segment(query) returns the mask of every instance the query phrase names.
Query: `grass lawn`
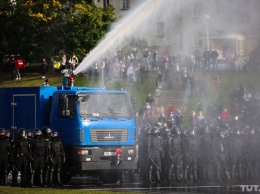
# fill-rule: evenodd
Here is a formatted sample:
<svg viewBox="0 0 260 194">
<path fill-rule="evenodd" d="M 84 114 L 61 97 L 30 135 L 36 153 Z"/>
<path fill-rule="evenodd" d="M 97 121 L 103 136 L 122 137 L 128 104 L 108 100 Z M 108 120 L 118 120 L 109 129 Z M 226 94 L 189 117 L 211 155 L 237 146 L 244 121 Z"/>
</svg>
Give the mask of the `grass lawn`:
<svg viewBox="0 0 260 194">
<path fill-rule="evenodd" d="M 90 194 L 114 194 L 118 193 L 123 194 L 129 194 L 129 192 L 121 192 L 103 191 L 82 190 L 71 189 L 67 189 L 61 188 L 62 189 L 48 188 L 27 188 L 15 187 L 5 186 L 7 187 L 0 186 L 0 193 L 3 194 L 36 194 L 34 193 L 41 194 L 81 194 L 85 193 Z"/>
</svg>

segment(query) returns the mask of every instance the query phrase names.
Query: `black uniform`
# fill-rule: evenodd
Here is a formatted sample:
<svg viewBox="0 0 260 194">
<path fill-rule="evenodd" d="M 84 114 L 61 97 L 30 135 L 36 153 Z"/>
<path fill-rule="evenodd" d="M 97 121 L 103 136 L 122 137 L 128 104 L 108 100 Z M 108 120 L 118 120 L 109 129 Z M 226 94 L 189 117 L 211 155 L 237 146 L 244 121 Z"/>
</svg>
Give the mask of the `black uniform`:
<svg viewBox="0 0 260 194">
<path fill-rule="evenodd" d="M 29 160 L 31 157 L 31 145 L 28 139 L 26 138 L 27 134 L 26 130 L 24 129 L 20 129 L 19 132 L 19 137 L 14 141 L 12 146 L 13 148 L 14 162 L 14 166 L 12 180 L 12 184 L 13 186 L 17 186 L 17 182 L 18 172 L 21 172 L 21 185 L 22 187 L 26 187 L 27 185 L 27 176 L 29 165 Z"/>
<path fill-rule="evenodd" d="M 169 172 L 171 167 L 171 160 L 170 153 L 168 151 L 169 147 L 169 143 L 171 139 L 171 133 L 169 128 L 167 127 L 165 127 L 161 129 L 162 132 L 162 130 L 164 131 L 162 135 L 162 147 L 164 155 L 162 156 L 161 165 L 162 163 L 161 174 L 162 180 L 166 182 L 170 182 L 171 180 L 169 176 Z"/>
<path fill-rule="evenodd" d="M 246 180 L 256 180 L 258 177 L 258 165 L 259 158 L 258 149 L 260 145 L 259 144 L 259 137 L 255 134 L 254 129 L 251 129 L 250 133 L 247 137 L 245 147 L 246 151 L 247 150 L 245 154 L 246 164 Z"/>
<path fill-rule="evenodd" d="M 8 162 L 11 162 L 9 161 L 8 161 L 11 155 L 11 146 L 10 141 L 5 138 L 5 131 L 4 129 L 0 129 L 0 185 L 6 186 L 7 185 L 8 167 Z"/>
<path fill-rule="evenodd" d="M 45 139 L 47 146 L 46 144 L 47 150 L 49 155 L 46 161 L 45 162 L 44 171 L 43 169 L 43 174 L 44 184 L 47 185 L 49 184 L 49 177 L 50 173 L 51 163 L 50 159 L 51 159 L 50 155 L 51 153 L 50 149 L 51 145 L 51 135 L 52 131 L 51 130 L 48 126 L 44 126 L 42 129 L 43 138 Z"/>
<path fill-rule="evenodd" d="M 183 161 L 182 165 L 183 167 L 182 166 L 183 172 L 183 182 L 188 182 L 188 166 L 189 162 L 188 158 L 189 160 L 188 151 L 188 136 L 186 131 L 182 131 L 180 138 L 181 136 L 181 145 L 182 159 L 182 163 Z"/>
<path fill-rule="evenodd" d="M 27 183 L 30 187 L 31 183 L 32 171 L 32 166 L 30 162 L 28 168 L 29 166 L 28 171 L 29 172 L 31 172 L 27 174 L 27 182 L 29 183 Z M 27 138 L 31 145 L 33 138 L 33 132 L 30 130 L 28 130 L 27 133 Z"/>
<path fill-rule="evenodd" d="M 242 180 L 243 173 L 242 169 L 243 155 L 243 144 L 242 137 L 239 131 L 236 131 L 231 138 L 230 150 L 231 174 L 231 179 L 232 181 L 236 181 L 237 179 Z M 235 175 L 238 174 L 238 176 Z"/>
<path fill-rule="evenodd" d="M 150 165 L 149 174 L 149 178 L 150 184 L 152 181 L 152 176 L 154 167 L 156 171 L 156 180 L 157 182 L 161 182 L 160 175 L 161 163 L 162 145 L 162 139 L 159 135 L 159 130 L 157 127 L 153 127 L 155 128 L 152 128 L 152 133 L 151 137 L 148 138 L 148 156 L 150 160 L 150 162 L 149 167 Z"/>
<path fill-rule="evenodd" d="M 53 173 L 56 172 L 57 182 L 58 185 L 63 186 L 63 185 L 61 182 L 60 176 L 62 165 L 64 162 L 65 164 L 66 155 L 65 157 L 65 152 L 62 140 L 58 137 L 58 133 L 56 132 L 54 132 L 52 138 L 50 146 L 51 146 L 51 162 L 52 160 L 50 175 L 49 179 L 51 186 L 53 183 Z"/>
<path fill-rule="evenodd" d="M 47 146 L 46 141 L 42 138 L 42 134 L 41 130 L 37 129 L 35 132 L 34 138 L 31 143 L 32 151 L 32 159 L 31 163 L 32 165 L 31 176 L 31 180 L 30 182 L 32 187 L 34 184 L 34 178 L 36 171 L 40 173 L 36 175 L 40 176 L 39 177 L 39 183 L 41 186 L 45 186 L 43 182 L 43 171 L 45 163 L 45 160 L 46 162 L 48 157 Z"/>
<path fill-rule="evenodd" d="M 205 128 L 203 131 L 203 133 L 200 139 L 201 140 L 200 147 L 200 151 L 201 153 L 199 163 L 199 169 L 200 180 L 204 182 L 208 182 L 209 180 L 209 173 L 212 160 L 212 144 L 211 139 L 208 128 Z"/>
<path fill-rule="evenodd" d="M 189 143 L 185 146 L 187 146 L 187 151 L 188 155 L 186 168 L 187 172 L 185 173 L 188 173 L 187 176 L 188 181 L 190 181 L 190 176 L 192 173 L 193 177 L 193 182 L 198 182 L 197 166 L 200 153 L 199 146 L 198 136 L 196 135 L 195 134 L 195 130 L 191 130 L 187 138 L 188 141 L 186 142 Z"/>
<path fill-rule="evenodd" d="M 225 140 L 224 132 L 219 132 L 220 135 L 215 137 L 212 142 L 212 146 L 214 163 L 214 172 L 216 181 L 221 182 L 227 178 L 230 179 L 228 169 L 228 159 L 229 149 L 227 145 L 226 138 Z"/>
<path fill-rule="evenodd" d="M 147 153 L 148 145 L 148 138 L 150 137 L 151 133 L 151 126 L 144 126 L 141 130 L 141 132 L 138 139 L 138 144 L 139 148 L 138 155 L 138 160 L 140 171 L 141 178 L 142 182 L 143 183 L 145 184 L 149 182 L 148 179 L 149 165 L 147 165 L 148 151 Z"/>
<path fill-rule="evenodd" d="M 180 132 L 177 127 L 172 130 L 172 135 L 170 140 L 169 142 L 169 146 L 167 150 L 169 152 L 170 158 L 170 165 L 168 177 L 171 183 L 172 181 L 172 175 L 173 167 L 175 170 L 175 181 L 178 183 L 182 182 L 181 181 L 180 177 L 181 159 L 182 152 L 181 151 L 181 141 Z"/>
</svg>

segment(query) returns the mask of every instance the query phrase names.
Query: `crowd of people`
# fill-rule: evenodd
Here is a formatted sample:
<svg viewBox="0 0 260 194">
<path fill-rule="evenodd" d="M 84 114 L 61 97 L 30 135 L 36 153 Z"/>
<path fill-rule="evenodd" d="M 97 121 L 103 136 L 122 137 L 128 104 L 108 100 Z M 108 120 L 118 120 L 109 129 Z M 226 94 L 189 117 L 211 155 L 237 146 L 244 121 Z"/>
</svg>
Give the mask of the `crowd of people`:
<svg viewBox="0 0 260 194">
<path fill-rule="evenodd" d="M 184 116 L 178 109 L 174 110 L 173 105 L 169 104 L 168 110 L 154 107 L 154 111 L 158 112 L 163 111 L 157 117 L 155 113 L 151 119 L 142 120 L 146 123 L 141 125 L 139 137 L 139 167 L 143 183 L 148 184 L 155 182 L 160 183 L 199 183 L 197 182 L 208 183 L 212 182 L 219 183 L 223 182 L 238 183 L 253 183 L 258 181 L 260 177 L 260 158 L 257 150 L 260 140 L 259 118 L 260 114 L 260 93 L 252 94 L 241 83 L 239 87 L 234 89 L 230 94 L 230 101 L 228 107 L 222 107 L 219 102 L 210 103 L 205 108 L 202 101 L 198 102 L 196 110 L 187 110 L 193 112 L 189 118 L 189 126 L 184 127 L 182 120 Z M 146 118 L 146 114 L 151 112 L 153 100 L 149 94 L 146 100 L 146 110 L 144 109 L 143 119 Z"/>
<path fill-rule="evenodd" d="M 58 137 L 58 132 L 52 132 L 49 127 L 45 126 L 42 130 L 36 128 L 33 132 L 25 129 L 20 129 L 18 133 L 18 137 L 13 140 L 12 141 L 10 131 L 2 128 L 0 130 L 0 169 L 1 167 L 0 176 L 0 185 L 4 186 L 8 185 L 8 175 L 12 174 L 12 179 L 11 186 L 34 187 L 35 185 L 43 187 L 63 186 L 61 179 L 61 168 L 64 163 L 66 159 L 66 155 L 64 149 L 62 140 Z M 20 173 L 20 182 L 18 176 Z"/>
<path fill-rule="evenodd" d="M 192 54 L 177 54 L 166 49 L 162 50 L 161 48 L 155 49 L 146 48 L 142 49 L 138 48 L 133 48 L 129 51 L 124 51 L 121 49 L 106 54 L 103 59 L 97 61 L 88 68 L 83 74 L 88 75 L 98 75 L 103 69 L 105 79 L 110 80 L 120 80 L 125 79 L 131 84 L 141 83 L 143 78 L 142 76 L 144 71 L 158 71 L 158 87 L 161 82 L 167 82 L 167 87 L 171 88 L 172 79 L 171 74 L 178 73 L 176 79 L 183 79 L 184 83 L 186 83 L 190 72 L 193 66 L 198 69 L 211 70 L 218 70 L 218 63 L 225 63 L 225 68 L 232 69 L 242 70 L 246 62 L 247 57 L 242 53 L 236 53 L 229 50 L 224 53 L 219 54 L 220 51 L 213 47 L 211 50 L 205 49 L 202 53 L 196 48 Z M 90 54 L 88 53 L 86 57 Z M 184 88 L 185 84 L 183 84 Z"/>
<path fill-rule="evenodd" d="M 219 183 L 223 182 L 240 183 L 253 183 L 258 181 L 260 177 L 260 158 L 257 153 L 260 137 L 259 121 L 260 111 L 260 93 L 253 94 L 241 84 L 232 91 L 229 97 L 230 101 L 227 107 L 223 107 L 217 102 L 211 102 L 204 107 L 202 100 L 198 102 L 196 110 L 186 110 L 192 112 L 188 119 L 188 126 L 184 126 L 183 120 L 185 116 L 179 108 L 174 109 L 174 105 L 170 104 L 166 108 L 154 100 L 151 94 L 147 95 L 144 105 L 139 111 L 137 115 L 137 122 L 140 130 L 139 137 L 139 159 L 138 164 L 143 184 L 150 184 L 154 182 L 161 183 L 199 183 L 197 182 L 208 183 L 212 182 Z M 218 75 L 216 71 L 218 69 L 217 60 L 219 56 L 215 48 L 211 52 L 207 50 L 199 58 L 195 53 L 193 58 L 187 56 L 183 58 L 173 57 L 173 62 L 166 60 L 169 67 L 164 73 L 162 66 L 158 68 L 157 89 L 161 87 L 162 82 L 167 83 L 166 88 L 171 88 L 170 84 L 166 81 L 173 82 L 173 76 L 177 80 L 181 78 L 183 91 L 190 83 L 191 95 L 199 100 L 207 97 L 205 84 L 201 78 L 203 71 L 212 70 L 216 73 L 213 78 L 214 90 L 214 94 L 217 98 L 221 81 Z M 227 67 L 237 70 L 233 56 L 233 61 L 227 61 Z M 151 68 L 146 64 L 147 70 L 154 70 Z"/>
</svg>

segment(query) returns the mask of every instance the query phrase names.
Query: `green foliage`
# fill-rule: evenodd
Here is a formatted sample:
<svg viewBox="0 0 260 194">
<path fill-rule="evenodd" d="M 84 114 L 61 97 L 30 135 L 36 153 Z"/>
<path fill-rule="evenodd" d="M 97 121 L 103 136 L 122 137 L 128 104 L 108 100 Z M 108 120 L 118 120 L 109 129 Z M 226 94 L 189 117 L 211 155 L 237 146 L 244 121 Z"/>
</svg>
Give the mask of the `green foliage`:
<svg viewBox="0 0 260 194">
<path fill-rule="evenodd" d="M 2 43 L 0 46 L 0 51 L 6 54 L 16 54 L 18 53 L 31 62 L 40 61 L 43 56 L 48 57 L 52 55 L 57 55 L 62 49 L 68 54 L 76 54 L 80 60 L 85 56 L 85 53 L 92 49 L 108 30 L 109 26 L 115 19 L 114 12 L 114 8 L 110 6 L 105 9 L 100 8 L 93 3 L 86 3 L 86 1 L 80 0 L 69 1 L 61 0 L 56 0 L 48 1 L 44 0 L 24 1 L 17 1 L 17 4 L 6 3 L 7 1 L 0 0 L 0 25 L 1 29 L 0 36 L 0 40 Z"/>
</svg>

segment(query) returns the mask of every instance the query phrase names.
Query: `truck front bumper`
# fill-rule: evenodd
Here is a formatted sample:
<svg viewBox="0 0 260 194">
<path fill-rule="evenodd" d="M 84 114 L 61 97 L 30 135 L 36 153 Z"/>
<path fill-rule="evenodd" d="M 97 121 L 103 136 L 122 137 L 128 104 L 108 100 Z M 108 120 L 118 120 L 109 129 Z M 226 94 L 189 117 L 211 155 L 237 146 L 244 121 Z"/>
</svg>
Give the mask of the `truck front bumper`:
<svg viewBox="0 0 260 194">
<path fill-rule="evenodd" d="M 123 150 L 119 157 L 116 152 L 116 147 L 82 147 L 76 148 L 77 153 L 78 153 L 82 152 L 83 154 L 82 155 L 78 154 L 77 155 L 78 160 L 76 161 L 80 163 L 80 165 L 76 166 L 81 169 L 77 169 L 82 171 L 97 170 L 129 170 L 136 169 L 137 167 L 136 147 L 135 146 L 131 146 L 127 147 L 125 146 L 120 148 Z"/>
</svg>

